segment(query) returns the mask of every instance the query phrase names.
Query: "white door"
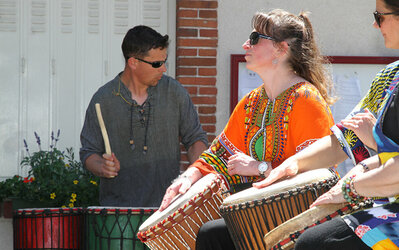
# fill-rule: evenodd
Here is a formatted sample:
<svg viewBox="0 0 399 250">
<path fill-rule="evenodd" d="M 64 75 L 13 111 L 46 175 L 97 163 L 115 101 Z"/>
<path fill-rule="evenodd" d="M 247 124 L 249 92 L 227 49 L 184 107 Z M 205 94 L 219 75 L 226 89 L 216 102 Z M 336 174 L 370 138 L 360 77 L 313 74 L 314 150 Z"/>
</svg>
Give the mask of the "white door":
<svg viewBox="0 0 399 250">
<path fill-rule="evenodd" d="M 42 149 L 48 149 L 51 131 L 62 130 L 58 148 L 73 147 L 77 155 L 80 146 L 79 135 L 83 123 L 85 111 L 91 97 L 98 88 L 123 70 L 124 62 L 121 50 L 121 43 L 124 35 L 129 28 L 139 24 L 151 26 L 162 34 L 169 34 L 171 41 L 169 52 L 169 74 L 175 70 L 174 60 L 175 56 L 175 0 L 152 0 L 0 0 L 0 105 L 1 109 L 0 118 L 0 178 L 10 177 L 15 174 L 27 174 L 19 168 L 20 161 L 25 155 L 23 140 L 26 139 L 31 152 L 38 150 L 34 133 L 35 131 L 41 138 Z"/>
</svg>

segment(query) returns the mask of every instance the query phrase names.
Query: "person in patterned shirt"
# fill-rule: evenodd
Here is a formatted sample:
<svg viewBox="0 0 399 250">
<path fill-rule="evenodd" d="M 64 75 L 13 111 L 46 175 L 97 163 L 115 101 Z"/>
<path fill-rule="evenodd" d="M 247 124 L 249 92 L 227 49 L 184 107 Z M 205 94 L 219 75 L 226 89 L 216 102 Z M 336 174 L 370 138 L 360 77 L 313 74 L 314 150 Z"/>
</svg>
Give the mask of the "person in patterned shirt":
<svg viewBox="0 0 399 250">
<path fill-rule="evenodd" d="M 381 205 L 332 220 L 306 230 L 296 241 L 295 249 L 399 249 L 399 204 L 396 197 L 382 199 L 381 197 L 397 196 L 399 192 L 399 100 L 398 96 L 399 82 L 399 60 L 388 65 L 377 74 L 367 94 L 347 117 L 339 123 L 332 127 L 333 135 L 325 137 L 316 142 L 302 152 L 288 159 L 282 164 L 271 172 L 268 178 L 255 186 L 264 187 L 283 177 L 293 175 L 300 172 L 339 163 L 350 157 L 355 165 L 337 184 L 313 203 L 311 207 L 327 204 L 348 202 L 353 206 L 358 205 L 367 197 L 374 197 L 375 204 Z M 384 38 L 386 48 L 399 49 L 399 0 L 376 0 L 376 6 L 374 27 L 380 30 Z M 378 155 L 370 156 L 373 151 Z"/>
<path fill-rule="evenodd" d="M 232 192 L 243 190 L 270 173 L 271 169 L 281 164 L 284 160 L 298 152 L 318 139 L 330 134 L 329 127 L 333 126 L 333 119 L 329 106 L 334 100 L 328 95 L 332 82 L 323 65 L 324 61 L 315 42 L 312 26 L 306 12 L 295 15 L 282 10 L 274 10 L 268 13 L 259 12 L 254 15 L 252 22 L 252 32 L 249 38 L 242 46 L 245 51 L 246 67 L 259 75 L 263 82 L 260 86 L 249 93 L 238 103 L 224 129 L 207 150 L 203 152 L 199 159 L 188 168 L 167 190 L 160 208 L 161 211 L 166 208 L 177 193 L 183 193 L 200 178 L 210 173 L 219 173 Z M 197 242 L 197 249 L 230 249 L 234 247 L 223 219 L 206 223 L 200 230 Z"/>
</svg>

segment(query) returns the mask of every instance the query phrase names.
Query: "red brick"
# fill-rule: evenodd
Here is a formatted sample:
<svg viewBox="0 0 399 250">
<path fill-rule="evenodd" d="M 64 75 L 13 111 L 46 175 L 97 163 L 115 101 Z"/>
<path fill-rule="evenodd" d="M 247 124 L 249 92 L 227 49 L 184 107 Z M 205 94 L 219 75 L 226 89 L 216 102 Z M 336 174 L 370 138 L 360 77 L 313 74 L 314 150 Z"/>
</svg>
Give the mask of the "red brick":
<svg viewBox="0 0 399 250">
<path fill-rule="evenodd" d="M 214 114 L 216 111 L 216 107 L 214 106 L 202 106 L 198 107 L 198 112 L 202 114 Z"/>
<path fill-rule="evenodd" d="M 199 49 L 199 56 L 216 56 L 217 54 L 217 50 L 215 49 Z"/>
<path fill-rule="evenodd" d="M 177 79 L 181 84 L 186 85 L 208 85 L 215 86 L 216 82 L 216 78 L 208 78 L 202 77 L 204 78 L 190 77 L 178 77 Z"/>
<path fill-rule="evenodd" d="M 216 126 L 212 125 L 202 125 L 202 127 L 206 132 L 211 133 L 215 133 L 216 131 Z"/>
<path fill-rule="evenodd" d="M 178 38 L 177 41 L 177 46 L 190 47 L 217 47 L 217 41 L 219 40 L 213 39 L 186 39 Z"/>
<path fill-rule="evenodd" d="M 199 94 L 204 95 L 216 95 L 217 93 L 217 88 L 215 87 L 201 87 L 199 90 Z"/>
<path fill-rule="evenodd" d="M 180 76 L 185 75 L 191 75 L 189 76 L 197 75 L 197 68 L 186 68 L 178 67 L 176 71 L 176 75 Z"/>
<path fill-rule="evenodd" d="M 188 92 L 190 95 L 197 95 L 198 93 L 198 87 L 186 86 L 185 87 L 185 88 Z"/>
<path fill-rule="evenodd" d="M 217 8 L 218 6 L 218 2 L 216 1 L 201 1 L 183 0 L 178 0 L 177 3 L 178 8 Z"/>
<path fill-rule="evenodd" d="M 177 11 L 177 15 L 178 19 L 180 17 L 198 17 L 198 10 L 180 9 Z"/>
<path fill-rule="evenodd" d="M 181 28 L 177 30 L 177 37 L 198 37 L 198 30 L 196 29 L 187 29 Z"/>
<path fill-rule="evenodd" d="M 201 29 L 200 32 L 200 37 L 218 37 L 218 30 L 212 29 Z"/>
<path fill-rule="evenodd" d="M 216 76 L 217 74 L 217 69 L 215 68 L 199 68 L 198 71 L 198 75 L 203 76 Z"/>
<path fill-rule="evenodd" d="M 199 10 L 199 17 L 202 18 L 217 18 L 217 11 L 215 10 Z"/>
<path fill-rule="evenodd" d="M 197 56 L 197 49 L 187 49 L 179 48 L 178 50 L 177 48 L 177 53 L 176 55 L 177 57 L 182 56 Z"/>
<path fill-rule="evenodd" d="M 209 135 L 208 133 L 208 141 L 211 142 L 217 137 L 214 135 Z"/>
<path fill-rule="evenodd" d="M 216 58 L 178 58 L 177 63 L 178 66 L 216 66 Z"/>
<path fill-rule="evenodd" d="M 214 20 L 208 20 L 190 19 L 178 19 L 177 22 L 177 27 L 204 27 L 213 28 L 217 28 L 217 26 L 218 22 Z"/>
<path fill-rule="evenodd" d="M 216 122 L 216 116 L 202 116 L 200 115 L 199 117 L 201 124 L 215 124 Z"/>
<path fill-rule="evenodd" d="M 194 104 L 216 104 L 216 98 L 215 96 L 211 97 L 201 97 L 195 96 L 190 98 L 192 99 L 192 100 Z M 215 120 L 216 122 L 216 119 Z"/>
</svg>

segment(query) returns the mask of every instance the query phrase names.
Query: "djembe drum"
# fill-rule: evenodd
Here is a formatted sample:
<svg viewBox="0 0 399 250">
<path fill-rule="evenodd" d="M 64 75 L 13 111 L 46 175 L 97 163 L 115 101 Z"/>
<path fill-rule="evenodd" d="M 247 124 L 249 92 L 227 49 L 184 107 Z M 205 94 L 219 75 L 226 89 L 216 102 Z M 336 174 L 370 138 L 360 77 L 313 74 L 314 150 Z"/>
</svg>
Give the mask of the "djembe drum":
<svg viewBox="0 0 399 250">
<path fill-rule="evenodd" d="M 19 209 L 14 212 L 13 220 L 14 236 L 14 249 L 80 249 L 81 245 L 81 230 L 83 223 L 83 210 L 80 208 L 40 208 L 36 209 Z"/>
<path fill-rule="evenodd" d="M 335 217 L 340 216 L 354 212 L 354 211 L 372 206 L 372 200 L 367 200 L 363 203 L 362 203 L 357 207 L 353 207 L 347 203 L 333 204 L 322 205 L 314 207 L 294 217 L 275 228 L 269 232 L 265 235 L 264 239 L 267 249 L 292 249 L 296 241 L 301 234 L 307 229 L 330 220 Z"/>
<path fill-rule="evenodd" d="M 291 178 L 280 181 L 262 189 L 250 188 L 232 195 L 225 199 L 220 209 L 236 248 L 239 249 L 264 249 L 265 245 L 263 239 L 265 234 L 282 223 L 308 209 L 314 200 L 337 183 L 338 177 L 331 171 L 327 169 L 318 169 L 299 174 Z"/>
<path fill-rule="evenodd" d="M 205 222 L 221 218 L 219 207 L 222 203 L 222 194 L 226 189 L 221 178 L 214 174 L 209 174 L 196 182 L 185 194 L 176 196 L 170 205 L 163 212 L 157 211 L 140 226 L 138 236 L 150 249 L 195 249 L 196 238 L 199 229 Z"/>
<path fill-rule="evenodd" d="M 122 207 L 87 207 L 85 214 L 85 226 L 84 235 L 85 241 L 84 245 L 86 250 L 117 250 L 146 249 L 144 244 L 136 237 L 140 225 L 152 214 L 156 211 L 157 208 L 144 208 Z"/>
</svg>

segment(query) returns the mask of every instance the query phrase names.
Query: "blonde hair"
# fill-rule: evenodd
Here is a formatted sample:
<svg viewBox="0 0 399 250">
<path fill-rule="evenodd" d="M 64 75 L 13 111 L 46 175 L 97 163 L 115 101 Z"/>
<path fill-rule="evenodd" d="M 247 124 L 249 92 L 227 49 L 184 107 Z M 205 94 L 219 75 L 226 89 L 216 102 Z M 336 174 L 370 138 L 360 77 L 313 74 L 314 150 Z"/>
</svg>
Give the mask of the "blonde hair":
<svg viewBox="0 0 399 250">
<path fill-rule="evenodd" d="M 253 16 L 252 23 L 252 27 L 257 31 L 263 34 L 270 36 L 275 39 L 274 42 L 277 46 L 281 41 L 286 41 L 289 46 L 289 57 L 288 62 L 297 75 L 301 76 L 315 86 L 328 104 L 333 104 L 336 99 L 328 94 L 333 92 L 333 85 L 332 80 L 324 64 L 329 64 L 329 62 L 321 55 L 315 40 L 312 26 L 306 12 L 302 12 L 297 16 L 281 9 L 276 9 L 267 13 L 263 12 L 258 12 Z"/>
</svg>

